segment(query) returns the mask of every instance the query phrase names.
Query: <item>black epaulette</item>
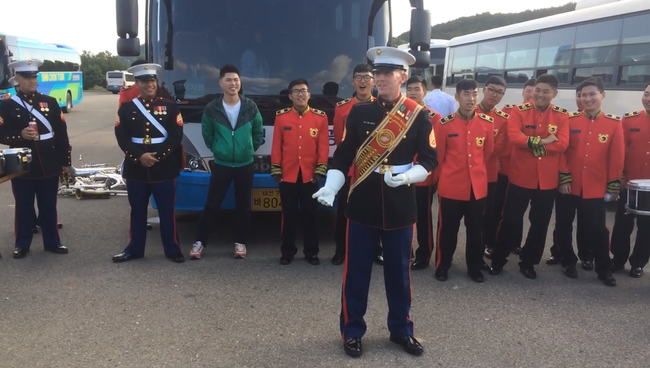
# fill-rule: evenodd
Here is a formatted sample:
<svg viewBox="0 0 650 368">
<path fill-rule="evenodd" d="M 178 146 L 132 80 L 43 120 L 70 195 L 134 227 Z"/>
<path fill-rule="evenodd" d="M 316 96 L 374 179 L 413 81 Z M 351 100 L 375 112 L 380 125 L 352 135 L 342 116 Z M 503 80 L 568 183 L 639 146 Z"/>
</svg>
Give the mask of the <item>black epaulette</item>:
<svg viewBox="0 0 650 368">
<path fill-rule="evenodd" d="M 532 108 L 532 104 L 530 103 L 526 103 L 518 105 L 517 104 L 517 108 L 520 110 L 518 111 L 523 111 L 528 110 Z"/>
<path fill-rule="evenodd" d="M 639 116 L 641 113 L 640 109 L 639 111 L 636 111 L 625 113 L 624 116 L 627 117 Z"/>
<path fill-rule="evenodd" d="M 324 111 L 312 108 L 310 110 L 314 113 L 320 116 L 324 116 L 327 114 Z"/>
<path fill-rule="evenodd" d="M 505 119 L 507 119 L 509 118 L 509 114 L 506 113 L 498 109 L 495 109 L 495 113 L 499 116 Z"/>
<path fill-rule="evenodd" d="M 349 98 L 338 102 L 336 105 L 338 106 L 342 106 L 352 101 L 352 98 Z"/>
<path fill-rule="evenodd" d="M 504 105 L 504 108 L 508 108 L 511 109 L 515 107 L 515 105 L 513 104 L 508 104 Z"/>
<path fill-rule="evenodd" d="M 582 113 L 579 111 L 574 111 L 569 113 L 569 117 L 572 118 L 580 116 Z"/>
<path fill-rule="evenodd" d="M 277 110 L 276 112 L 276 116 L 286 113 L 287 113 L 292 110 L 290 109 L 292 108 L 283 108 L 285 109 Z"/>
<path fill-rule="evenodd" d="M 610 120 L 620 121 L 621 119 L 622 118 L 618 116 L 613 114 L 605 114 L 604 116 L 607 118 L 612 119 Z"/>
<path fill-rule="evenodd" d="M 492 123 L 494 122 L 494 119 L 490 116 L 485 114 L 479 113 L 478 115 L 480 118 L 489 122 Z"/>
<path fill-rule="evenodd" d="M 568 114 L 568 110 L 564 108 L 558 106 L 554 106 L 553 105 L 552 110 L 563 114 Z"/>
<path fill-rule="evenodd" d="M 428 113 L 429 118 L 434 118 L 438 115 L 435 112 L 427 108 L 424 109 L 429 112 Z"/>
<path fill-rule="evenodd" d="M 441 124 L 445 124 L 451 121 L 455 118 L 454 114 L 449 114 L 451 115 L 448 115 L 442 119 L 441 120 Z"/>
</svg>

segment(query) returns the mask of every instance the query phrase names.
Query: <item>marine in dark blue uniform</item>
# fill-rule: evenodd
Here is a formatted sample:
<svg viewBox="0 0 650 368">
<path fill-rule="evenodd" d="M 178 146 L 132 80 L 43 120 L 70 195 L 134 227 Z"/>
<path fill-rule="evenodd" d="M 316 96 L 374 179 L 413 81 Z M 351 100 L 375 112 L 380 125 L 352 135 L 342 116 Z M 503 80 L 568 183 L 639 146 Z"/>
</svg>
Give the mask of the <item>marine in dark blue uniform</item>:
<svg viewBox="0 0 650 368">
<path fill-rule="evenodd" d="M 415 183 L 424 181 L 437 165 L 437 153 L 435 147 L 435 137 L 427 111 L 414 101 L 400 95 L 400 87 L 406 80 L 406 66 L 415 62 L 415 58 L 407 52 L 388 47 L 377 47 L 369 50 L 367 56 L 375 62 L 373 71 L 378 89 L 378 99 L 373 102 L 358 102 L 350 111 L 341 143 L 337 147 L 324 187 L 314 194 L 321 204 L 331 206 L 337 193 L 345 183 L 345 174 L 354 162 L 356 170 L 351 182 L 346 211 L 348 227 L 340 325 L 345 351 L 349 356 L 360 356 L 362 352 L 361 339 L 367 330 L 364 318 L 367 307 L 368 293 L 376 244 L 381 240 L 384 254 L 384 275 L 389 308 L 388 325 L 390 340 L 402 346 L 408 353 L 418 355 L 423 352 L 423 346 L 414 338 L 413 325 L 409 315 L 411 305 L 410 260 L 415 225 L 417 218 Z M 418 163 L 413 164 L 416 154 Z"/>
<path fill-rule="evenodd" d="M 126 182 L 129 202 L 131 207 L 130 226 L 130 242 L 123 252 L 114 256 L 112 260 L 117 263 L 144 257 L 147 228 L 147 215 L 149 200 L 152 194 L 157 204 L 162 242 L 166 257 L 177 263 L 185 262 L 179 243 L 175 217 L 175 182 L 182 168 L 183 156 L 181 143 L 183 134 L 183 120 L 176 104 L 172 101 L 157 97 L 157 73 L 163 68 L 156 64 L 141 64 L 128 69 L 136 79 L 136 87 L 140 92 L 139 97 L 121 104 L 115 126 L 115 133 L 118 144 L 125 154 L 124 166 L 122 175 Z"/>
<path fill-rule="evenodd" d="M 58 254 L 68 254 L 68 249 L 61 244 L 57 226 L 57 195 L 60 174 L 64 171 L 69 172 L 71 164 L 69 139 L 65 122 L 57 101 L 53 98 L 37 92 L 38 67 L 43 63 L 38 60 L 23 60 L 10 63 L 9 68 L 15 70 L 16 94 L 0 105 L 0 143 L 19 149 L 26 148 L 31 150 L 32 159 L 29 172 L 11 180 L 12 188 L 15 200 L 15 243 L 14 258 L 23 258 L 29 253 L 35 226 L 34 201 L 37 200 L 44 247 L 46 251 Z"/>
</svg>

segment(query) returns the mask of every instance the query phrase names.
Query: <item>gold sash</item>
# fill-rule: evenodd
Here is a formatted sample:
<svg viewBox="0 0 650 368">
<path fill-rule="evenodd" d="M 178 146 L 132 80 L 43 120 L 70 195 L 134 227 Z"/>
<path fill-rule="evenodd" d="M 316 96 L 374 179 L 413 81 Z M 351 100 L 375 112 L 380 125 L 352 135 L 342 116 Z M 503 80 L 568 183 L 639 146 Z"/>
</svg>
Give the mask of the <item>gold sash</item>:
<svg viewBox="0 0 650 368">
<path fill-rule="evenodd" d="M 412 100 L 402 96 L 393 108 L 361 145 L 357 152 L 354 163 L 360 176 L 351 185 L 350 190 L 348 195 L 373 172 L 379 167 L 383 160 L 390 155 L 404 137 L 406 133 L 423 107 Z"/>
</svg>

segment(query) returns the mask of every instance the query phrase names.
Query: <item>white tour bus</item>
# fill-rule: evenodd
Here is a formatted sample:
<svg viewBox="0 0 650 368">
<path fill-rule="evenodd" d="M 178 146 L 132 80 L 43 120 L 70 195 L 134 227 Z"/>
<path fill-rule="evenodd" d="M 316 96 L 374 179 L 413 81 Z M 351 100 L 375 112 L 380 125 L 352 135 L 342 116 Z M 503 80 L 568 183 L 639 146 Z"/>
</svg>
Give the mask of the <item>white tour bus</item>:
<svg viewBox="0 0 650 368">
<path fill-rule="evenodd" d="M 128 87 L 135 83 L 135 79 L 132 73 L 125 71 L 113 70 L 115 71 L 108 71 L 106 74 L 106 89 L 114 94 L 119 93 L 120 89 Z"/>
<path fill-rule="evenodd" d="M 607 94 L 603 104 L 603 111 L 619 115 L 641 108 L 641 92 L 650 81 L 650 0 L 584 0 L 577 4 L 576 10 L 543 18 L 454 38 L 449 41 L 446 60 L 445 91 L 454 95 L 456 82 L 464 78 L 474 78 L 482 85 L 491 74 L 506 78 L 508 88 L 502 103 L 521 103 L 521 89 L 526 80 L 546 73 L 555 75 L 560 80 L 560 90 L 554 103 L 570 110 L 575 110 L 575 90 L 580 83 L 591 76 L 601 76 L 605 82 Z"/>
</svg>

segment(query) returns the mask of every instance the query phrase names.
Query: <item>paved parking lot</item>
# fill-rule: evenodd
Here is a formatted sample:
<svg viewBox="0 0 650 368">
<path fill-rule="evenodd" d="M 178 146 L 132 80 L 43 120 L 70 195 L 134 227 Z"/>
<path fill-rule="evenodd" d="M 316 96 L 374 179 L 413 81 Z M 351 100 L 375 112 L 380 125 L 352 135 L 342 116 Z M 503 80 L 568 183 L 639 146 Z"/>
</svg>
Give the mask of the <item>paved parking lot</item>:
<svg viewBox="0 0 650 368">
<path fill-rule="evenodd" d="M 501 277 L 486 276 L 485 284 L 475 284 L 466 276 L 464 262 L 464 236 L 459 236 L 459 246 L 449 281 L 442 283 L 433 279 L 433 268 L 412 273 L 414 301 L 412 312 L 417 334 L 427 349 L 422 357 L 410 357 L 388 339 L 382 268 L 375 265 L 367 318 L 368 332 L 364 340 L 364 357 L 354 361 L 343 353 L 338 327 L 342 266 L 331 266 L 333 220 L 331 214 L 321 214 L 321 266 L 312 266 L 299 259 L 289 266 L 279 266 L 279 215 L 272 212 L 253 216 L 254 234 L 248 246 L 249 257 L 245 260 L 232 259 L 232 222 L 227 213 L 219 218 L 204 259 L 178 265 L 164 259 L 157 226 L 149 232 L 146 259 L 114 265 L 109 258 L 122 250 L 128 239 L 129 206 L 125 197 L 79 201 L 73 197 L 59 199 L 62 242 L 72 250 L 63 256 L 43 252 L 40 234 L 35 237 L 30 255 L 23 260 L 13 260 L 13 201 L 9 182 L 0 186 L 0 244 L 0 344 L 0 367 L 24 368 L 47 367 L 455 367 L 650 367 L 650 276 L 633 280 L 625 273 L 617 275 L 617 288 L 604 287 L 593 272 L 580 271 L 577 281 L 565 277 L 558 266 L 539 265 L 537 281 L 528 280 L 519 274 L 514 256 Z M 75 160 L 81 153 L 87 161 L 117 164 L 122 160 L 113 135 L 118 96 L 100 93 L 87 93 L 82 104 L 66 115 Z M 180 214 L 178 221 L 180 236 L 187 255 L 197 224 L 196 214 Z M 611 229 L 614 213 L 610 213 L 607 221 Z"/>
</svg>

